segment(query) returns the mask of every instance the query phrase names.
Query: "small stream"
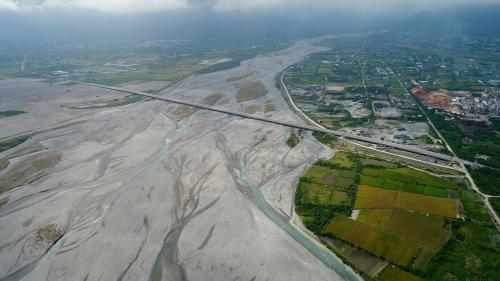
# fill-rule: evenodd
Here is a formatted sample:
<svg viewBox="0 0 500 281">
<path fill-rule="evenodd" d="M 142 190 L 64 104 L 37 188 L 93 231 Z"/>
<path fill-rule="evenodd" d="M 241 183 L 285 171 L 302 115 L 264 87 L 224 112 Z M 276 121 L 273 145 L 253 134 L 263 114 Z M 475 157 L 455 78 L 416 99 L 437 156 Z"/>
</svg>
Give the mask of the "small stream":
<svg viewBox="0 0 500 281">
<path fill-rule="evenodd" d="M 49 262 L 52 257 L 58 252 L 70 236 L 78 232 L 89 228 L 103 220 L 107 213 L 111 205 L 136 183 L 147 175 L 153 166 L 157 164 L 165 157 L 171 146 L 172 140 L 176 134 L 192 123 L 198 115 L 198 112 L 195 112 L 178 127 L 167 134 L 164 138 L 164 142 L 161 148 L 149 160 L 145 162 L 139 167 L 132 171 L 133 174 L 129 180 L 118 188 L 110 193 L 106 199 L 101 203 L 99 215 L 91 220 L 75 224 L 52 246 L 42 258 L 27 266 L 22 270 L 5 277 L 5 280 L 18 280 L 22 277 L 20 280 L 30 280 L 30 275 L 35 272 L 38 267 Z M 95 188 L 116 183 L 116 181 L 120 180 L 118 176 L 116 176 L 97 184 L 84 186 L 79 188 Z M 68 192 L 72 190 L 67 190 L 64 192 Z"/>
<path fill-rule="evenodd" d="M 356 273 L 347 265 L 328 249 L 324 246 L 299 230 L 294 226 L 284 217 L 280 214 L 271 206 L 268 203 L 264 197 L 258 186 L 253 183 L 248 177 L 246 170 L 249 160 L 250 159 L 245 159 L 240 171 L 240 178 L 247 184 L 250 189 L 252 197 L 261 211 L 279 227 L 287 233 L 287 234 L 304 247 L 312 254 L 333 270 L 342 278 L 346 280 L 353 281 L 364 280 Z"/>
</svg>

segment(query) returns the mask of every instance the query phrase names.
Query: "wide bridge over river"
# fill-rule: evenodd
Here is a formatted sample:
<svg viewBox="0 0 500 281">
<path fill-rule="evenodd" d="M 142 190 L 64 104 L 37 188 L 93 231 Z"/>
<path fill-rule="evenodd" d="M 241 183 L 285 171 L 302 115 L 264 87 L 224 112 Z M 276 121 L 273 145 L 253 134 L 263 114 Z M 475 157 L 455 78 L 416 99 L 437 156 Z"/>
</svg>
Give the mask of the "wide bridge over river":
<svg viewBox="0 0 500 281">
<path fill-rule="evenodd" d="M 164 101 L 196 108 L 206 110 L 227 114 L 244 118 L 256 120 L 302 130 L 325 133 L 344 138 L 379 145 L 381 145 L 413 153 L 420 155 L 432 157 L 437 159 L 455 163 L 459 163 L 456 157 L 425 150 L 412 146 L 395 143 L 378 139 L 360 136 L 336 130 L 331 130 L 307 125 L 303 125 L 279 120 L 267 117 L 250 114 L 197 103 L 163 96 L 156 94 L 151 94 L 129 90 L 121 88 L 97 84 L 91 83 L 87 83 L 77 82 L 79 83 L 95 87 L 127 93 Z"/>
</svg>

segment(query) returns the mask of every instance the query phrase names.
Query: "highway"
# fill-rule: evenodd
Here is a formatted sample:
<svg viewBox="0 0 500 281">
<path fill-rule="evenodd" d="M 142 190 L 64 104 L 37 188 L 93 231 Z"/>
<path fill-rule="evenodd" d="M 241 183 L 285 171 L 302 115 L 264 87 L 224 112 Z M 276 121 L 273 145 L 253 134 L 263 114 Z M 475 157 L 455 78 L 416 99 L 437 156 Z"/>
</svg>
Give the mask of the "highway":
<svg viewBox="0 0 500 281">
<path fill-rule="evenodd" d="M 241 112 L 192 102 L 163 96 L 128 90 L 121 88 L 97 84 L 91 83 L 78 82 L 78 83 L 90 86 L 131 94 L 142 96 L 173 103 L 192 107 L 200 109 L 207 110 L 260 121 L 308 131 L 319 132 L 329 134 L 348 139 L 360 141 L 394 148 L 405 151 L 446 161 L 454 162 L 458 162 L 458 158 L 442 154 L 421 149 L 407 145 L 399 144 L 372 138 L 365 137 L 339 131 L 326 129 L 309 118 L 307 118 L 309 122 L 315 125 L 315 126 L 304 125 L 283 121 L 261 116 L 249 114 Z M 299 110 L 293 103 L 293 110 Z"/>
</svg>

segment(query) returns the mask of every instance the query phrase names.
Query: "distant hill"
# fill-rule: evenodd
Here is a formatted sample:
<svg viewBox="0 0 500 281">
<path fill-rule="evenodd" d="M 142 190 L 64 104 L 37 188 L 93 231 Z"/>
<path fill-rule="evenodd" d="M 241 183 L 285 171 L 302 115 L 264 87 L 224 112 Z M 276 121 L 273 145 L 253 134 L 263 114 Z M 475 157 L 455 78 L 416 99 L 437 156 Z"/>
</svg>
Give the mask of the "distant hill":
<svg viewBox="0 0 500 281">
<path fill-rule="evenodd" d="M 0 42 L 4 39 L 57 40 L 119 40 L 142 39 L 241 39 L 256 38 L 260 39 L 271 38 L 289 39 L 320 36 L 330 34 L 390 30 L 402 32 L 411 31 L 428 35 L 441 35 L 445 34 L 455 37 L 482 35 L 500 35 L 500 5 L 492 6 L 475 6 L 471 5 L 445 10 L 437 8 L 429 12 L 418 12 L 411 10 L 388 10 L 383 13 L 364 13 L 348 10 L 309 10 L 305 11 L 289 9 L 268 10 L 257 13 L 239 11 L 222 13 L 210 11 L 194 10 L 162 12 L 143 14 L 109 14 L 83 10 L 62 10 L 14 12 L 0 11 Z"/>
<path fill-rule="evenodd" d="M 389 29 L 393 31 L 404 32 L 411 32 L 420 33 L 426 35 L 434 35 L 454 37 L 494 36 L 500 36 L 500 5 L 490 5 L 486 6 L 464 6 L 447 10 L 443 9 L 429 12 L 420 12 L 404 19 L 397 20 L 391 23 Z"/>
</svg>

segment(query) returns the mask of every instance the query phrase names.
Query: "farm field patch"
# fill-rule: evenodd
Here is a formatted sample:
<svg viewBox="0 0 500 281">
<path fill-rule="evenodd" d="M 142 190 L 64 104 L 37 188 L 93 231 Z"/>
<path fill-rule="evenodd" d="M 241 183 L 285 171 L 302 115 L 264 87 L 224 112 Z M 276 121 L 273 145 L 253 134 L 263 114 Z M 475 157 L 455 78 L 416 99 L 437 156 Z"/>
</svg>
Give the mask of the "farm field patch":
<svg viewBox="0 0 500 281">
<path fill-rule="evenodd" d="M 424 279 L 415 275 L 405 271 L 397 267 L 393 266 L 387 266 L 382 272 L 379 276 L 380 280 L 387 281 L 399 281 L 403 280 L 408 281 L 423 281 Z"/>
<path fill-rule="evenodd" d="M 354 245 L 362 248 L 378 256 L 381 256 L 390 261 L 398 265 L 406 265 L 410 262 L 411 258 L 417 254 L 418 246 L 407 242 L 400 238 L 387 232 L 383 232 L 372 226 L 358 222 L 342 216 L 337 216 L 326 226 L 325 233 L 330 234 L 338 238 L 348 242 Z"/>
<path fill-rule="evenodd" d="M 395 207 L 398 208 L 419 211 L 440 216 L 452 218 L 458 218 L 457 203 L 455 200 L 434 197 L 422 195 L 403 192 L 398 192 L 397 198 L 395 202 Z"/>
<path fill-rule="evenodd" d="M 438 188 L 430 186 L 420 185 L 412 183 L 394 180 L 389 178 L 383 178 L 370 176 L 362 174 L 360 180 L 360 184 L 387 189 L 393 190 L 397 190 L 414 193 L 422 194 L 439 197 L 446 198 L 448 197 L 448 191 L 445 189 Z"/>
<path fill-rule="evenodd" d="M 355 209 L 389 209 L 394 208 L 394 203 L 397 193 L 398 192 L 383 189 L 360 185 L 357 192 L 356 196 L 356 200 L 354 206 Z"/>
<path fill-rule="evenodd" d="M 334 191 L 332 197 L 332 204 L 335 205 L 339 205 L 343 204 L 347 202 L 349 198 L 347 193 L 346 192 L 338 191 Z"/>
<path fill-rule="evenodd" d="M 436 216 L 428 216 L 413 212 L 397 209 L 393 209 L 391 210 L 362 210 L 356 220 L 363 223 L 373 226 L 382 230 L 390 232 L 404 239 L 409 240 L 419 245 L 435 251 L 442 247 L 449 234 L 449 229 L 445 226 L 445 222 L 443 218 Z"/>
<path fill-rule="evenodd" d="M 358 190 L 354 207 L 356 209 L 394 209 L 392 208 L 412 210 L 445 217 L 453 218 L 457 218 L 458 215 L 457 204 L 456 200 L 441 198 L 405 192 L 395 191 L 367 186 L 361 185 Z"/>
<path fill-rule="evenodd" d="M 335 157 L 329 160 L 324 160 L 322 161 L 330 164 L 337 165 L 341 168 L 346 169 L 350 169 L 354 167 L 354 165 L 351 159 L 349 159 L 350 157 L 348 153 L 340 151 L 341 152 L 336 152 Z"/>
<path fill-rule="evenodd" d="M 351 211 L 356 191 L 357 182 L 356 171 L 339 168 L 341 166 L 354 165 L 346 154 L 341 153 L 337 153 L 334 158 L 327 160 L 321 160 L 311 167 L 304 176 L 300 178 L 295 197 L 295 204 L 297 212 L 306 226 L 317 234 L 320 234 L 333 215 L 337 213 L 348 215 Z"/>
<path fill-rule="evenodd" d="M 339 174 L 339 172 L 335 170 L 320 166 L 314 165 L 316 166 L 311 167 L 304 177 L 312 180 L 317 183 L 328 184 L 324 181 L 330 182 L 332 180 L 332 176 L 336 178 Z"/>
<path fill-rule="evenodd" d="M 369 159 L 362 159 L 361 162 L 364 166 L 374 166 L 386 168 L 389 168 L 394 166 L 394 164 L 389 162 L 379 160 Z"/>
<path fill-rule="evenodd" d="M 391 180 L 395 182 L 399 182 L 423 186 L 428 186 L 436 188 L 446 189 L 450 189 L 457 188 L 457 183 L 453 181 L 448 179 L 444 179 L 427 174 L 427 173 L 404 167 L 402 168 L 379 169 L 377 168 L 363 168 L 362 174 L 366 176 L 382 179 Z"/>
<path fill-rule="evenodd" d="M 305 194 L 304 199 L 304 203 L 314 204 L 327 205 L 332 204 L 332 198 L 334 190 L 332 188 L 326 187 L 322 185 L 313 183 L 302 183 L 302 187 L 304 191 Z"/>
</svg>

